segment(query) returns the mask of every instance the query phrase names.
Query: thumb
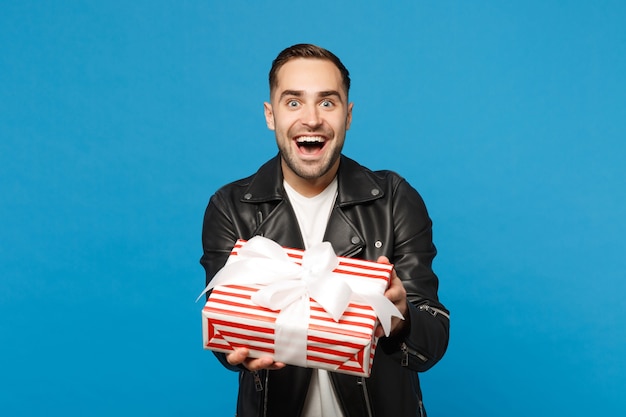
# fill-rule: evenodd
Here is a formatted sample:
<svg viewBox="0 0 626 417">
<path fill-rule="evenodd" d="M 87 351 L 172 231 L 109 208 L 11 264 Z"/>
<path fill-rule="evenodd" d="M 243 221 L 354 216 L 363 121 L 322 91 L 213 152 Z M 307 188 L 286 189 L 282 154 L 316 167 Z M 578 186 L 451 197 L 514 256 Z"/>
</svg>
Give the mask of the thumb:
<svg viewBox="0 0 626 417">
<path fill-rule="evenodd" d="M 380 256 L 377 260 L 378 263 L 387 264 L 391 264 L 389 260 L 386 256 Z"/>
</svg>

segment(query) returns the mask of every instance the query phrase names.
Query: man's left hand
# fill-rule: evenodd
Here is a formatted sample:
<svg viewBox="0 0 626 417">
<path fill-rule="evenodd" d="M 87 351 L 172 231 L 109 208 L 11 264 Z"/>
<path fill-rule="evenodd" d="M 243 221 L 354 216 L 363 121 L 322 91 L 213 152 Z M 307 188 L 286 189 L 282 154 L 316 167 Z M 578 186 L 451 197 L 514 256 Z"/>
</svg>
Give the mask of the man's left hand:
<svg viewBox="0 0 626 417">
<path fill-rule="evenodd" d="M 397 276 L 395 269 L 392 269 L 390 284 L 384 295 L 393 303 L 403 316 L 405 320 L 393 317 L 392 318 L 390 335 L 396 334 L 406 326 L 406 321 L 408 313 L 408 308 L 406 295 L 406 291 L 401 280 Z M 383 327 L 379 325 L 375 331 L 375 336 L 380 337 L 384 335 Z M 384 256 L 378 258 L 377 262 L 386 264 L 390 264 L 389 259 Z"/>
</svg>

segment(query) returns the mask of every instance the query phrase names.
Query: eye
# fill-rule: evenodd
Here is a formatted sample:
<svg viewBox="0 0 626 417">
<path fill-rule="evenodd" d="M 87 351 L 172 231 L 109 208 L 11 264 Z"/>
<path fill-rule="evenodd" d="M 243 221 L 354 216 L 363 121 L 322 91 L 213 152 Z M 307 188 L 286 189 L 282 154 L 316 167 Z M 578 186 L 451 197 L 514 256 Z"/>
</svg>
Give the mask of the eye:
<svg viewBox="0 0 626 417">
<path fill-rule="evenodd" d="M 325 99 L 320 104 L 321 107 L 329 108 L 333 106 L 334 104 L 331 100 Z"/>
<path fill-rule="evenodd" d="M 292 99 L 287 101 L 287 106 L 290 107 L 294 108 L 298 106 L 299 104 L 297 100 Z"/>
</svg>

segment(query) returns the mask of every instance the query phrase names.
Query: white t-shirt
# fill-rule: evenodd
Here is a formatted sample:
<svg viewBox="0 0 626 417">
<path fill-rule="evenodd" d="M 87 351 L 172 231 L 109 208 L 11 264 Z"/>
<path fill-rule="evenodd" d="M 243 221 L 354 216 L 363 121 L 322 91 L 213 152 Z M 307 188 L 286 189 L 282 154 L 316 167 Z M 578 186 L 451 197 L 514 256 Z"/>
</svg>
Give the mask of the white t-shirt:
<svg viewBox="0 0 626 417">
<path fill-rule="evenodd" d="M 335 178 L 324 191 L 313 197 L 308 198 L 298 193 L 284 181 L 284 186 L 297 218 L 306 249 L 322 242 L 327 225 L 337 194 L 337 179 Z M 313 373 L 303 412 L 301 417 L 342 417 L 343 413 L 335 395 L 328 371 L 324 370 L 313 369 Z"/>
</svg>

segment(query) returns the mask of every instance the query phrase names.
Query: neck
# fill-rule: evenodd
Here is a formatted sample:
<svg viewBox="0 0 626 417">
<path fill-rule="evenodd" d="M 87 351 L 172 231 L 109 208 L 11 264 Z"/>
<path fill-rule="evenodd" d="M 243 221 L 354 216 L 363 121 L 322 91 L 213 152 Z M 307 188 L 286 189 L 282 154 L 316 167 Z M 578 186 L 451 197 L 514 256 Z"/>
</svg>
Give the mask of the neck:
<svg viewBox="0 0 626 417">
<path fill-rule="evenodd" d="M 304 178 L 299 176 L 288 168 L 282 159 L 281 164 L 283 172 L 284 180 L 298 193 L 306 197 L 313 197 L 324 191 L 333 180 L 337 173 L 339 165 L 339 160 L 332 166 L 330 170 L 320 177 L 312 178 Z"/>
</svg>

